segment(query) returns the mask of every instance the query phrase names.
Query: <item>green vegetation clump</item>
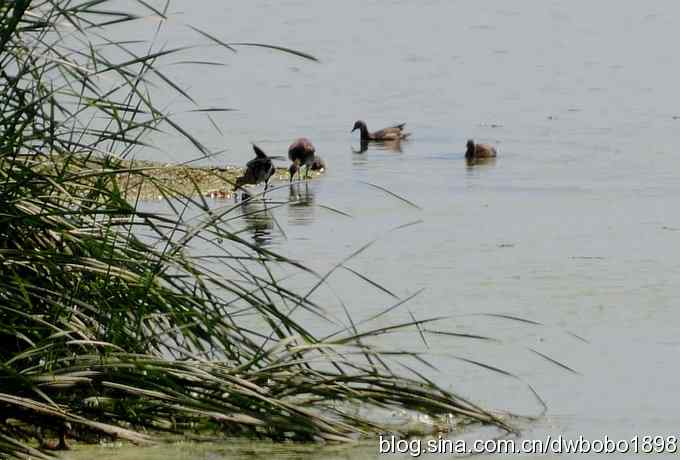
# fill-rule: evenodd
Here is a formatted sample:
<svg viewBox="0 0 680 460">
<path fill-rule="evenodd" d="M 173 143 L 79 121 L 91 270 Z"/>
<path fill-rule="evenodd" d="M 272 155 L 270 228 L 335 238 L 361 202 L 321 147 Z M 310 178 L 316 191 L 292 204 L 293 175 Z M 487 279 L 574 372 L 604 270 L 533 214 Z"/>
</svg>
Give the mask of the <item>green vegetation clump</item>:
<svg viewBox="0 0 680 460">
<path fill-rule="evenodd" d="M 0 3 L 0 105 L 0 456 L 43 458 L 47 451 L 34 441 L 41 431 L 50 438 L 68 430 L 68 437 L 88 441 L 111 438 L 146 444 L 160 433 L 202 436 L 206 433 L 300 440 L 348 441 L 386 428 L 370 416 L 372 409 L 403 409 L 436 417 L 465 417 L 505 427 L 496 417 L 400 366 L 393 370 L 393 363 L 417 359 L 413 354 L 396 352 L 382 353 L 368 339 L 418 323 L 374 329 L 340 325 L 336 334 L 320 337 L 295 318 L 303 312 L 331 325 L 334 320 L 305 293 L 296 293 L 276 276 L 284 270 L 318 276 L 301 265 L 251 243 L 234 230 L 235 208 L 210 209 L 200 195 L 171 189 L 172 183 L 155 180 L 148 170 L 125 161 L 151 131 L 172 130 L 187 137 L 203 156 L 211 152 L 153 103 L 151 87 L 163 84 L 191 99 L 156 66 L 157 61 L 171 57 L 176 50 L 157 49 L 153 43 L 116 42 L 106 35 L 110 26 L 139 19 L 135 14 L 112 9 L 119 4 L 103 0 L 19 0 Z M 167 212 L 156 214 L 145 211 L 128 187 L 142 180 L 167 202 Z M 210 256 L 193 255 L 189 249 L 195 241 L 210 249 Z M 167 8 L 147 11 L 163 24 Z M 140 1 L 140 9 L 152 7 Z"/>
</svg>

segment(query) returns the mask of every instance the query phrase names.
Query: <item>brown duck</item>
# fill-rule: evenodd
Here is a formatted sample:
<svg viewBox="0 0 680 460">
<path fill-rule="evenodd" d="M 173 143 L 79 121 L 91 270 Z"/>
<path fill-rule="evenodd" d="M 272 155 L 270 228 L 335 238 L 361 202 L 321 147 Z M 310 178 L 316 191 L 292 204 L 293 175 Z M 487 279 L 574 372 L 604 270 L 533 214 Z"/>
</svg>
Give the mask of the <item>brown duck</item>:
<svg viewBox="0 0 680 460">
<path fill-rule="evenodd" d="M 467 148 L 465 158 L 469 160 L 473 159 L 486 158 L 493 158 L 497 156 L 496 148 L 488 144 L 475 144 L 473 140 L 467 140 Z"/>
<path fill-rule="evenodd" d="M 315 148 L 309 139 L 305 138 L 299 138 L 292 143 L 289 147 L 288 156 L 292 163 L 289 169 L 291 183 L 296 173 L 300 176 L 300 169 L 304 166 L 306 167 L 305 178 L 309 177 L 309 172 L 315 158 Z"/>
<path fill-rule="evenodd" d="M 256 185 L 262 182 L 266 183 L 264 191 L 266 192 L 268 188 L 268 183 L 270 179 L 275 173 L 275 168 L 270 157 L 265 154 L 259 147 L 253 144 L 253 149 L 257 157 L 247 162 L 244 174 L 236 179 L 235 187 L 239 188 L 246 184 Z"/>
<path fill-rule="evenodd" d="M 374 132 L 369 132 L 366 123 L 361 120 L 355 122 L 352 131 L 353 132 L 358 129 L 360 130 L 362 142 L 375 141 L 396 141 L 406 139 L 411 133 L 402 132 L 406 123 L 403 123 L 396 125 Z"/>
</svg>

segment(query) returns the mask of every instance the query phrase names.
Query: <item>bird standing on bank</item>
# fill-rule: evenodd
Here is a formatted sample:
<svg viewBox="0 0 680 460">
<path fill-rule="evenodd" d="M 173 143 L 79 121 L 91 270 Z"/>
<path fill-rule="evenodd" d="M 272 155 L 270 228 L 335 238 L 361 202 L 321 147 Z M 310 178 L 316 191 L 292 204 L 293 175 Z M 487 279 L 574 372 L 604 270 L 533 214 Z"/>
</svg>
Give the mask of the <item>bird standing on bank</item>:
<svg viewBox="0 0 680 460">
<path fill-rule="evenodd" d="M 266 183 L 265 184 L 264 192 L 267 192 L 269 179 L 275 174 L 275 168 L 270 157 L 265 154 L 257 145 L 253 144 L 253 149 L 257 157 L 247 162 L 244 174 L 236 179 L 235 188 L 240 188 L 244 185 L 249 184 L 256 185 L 262 182 Z"/>
<path fill-rule="evenodd" d="M 361 120 L 355 122 L 352 131 L 353 132 L 358 129 L 360 130 L 362 142 L 375 141 L 398 141 L 406 138 L 411 134 L 403 131 L 406 123 L 399 124 L 374 132 L 369 132 L 366 123 Z"/>
<path fill-rule="evenodd" d="M 305 168 L 305 178 L 308 178 L 310 169 L 315 159 L 315 148 L 309 139 L 305 138 L 299 138 L 289 146 L 288 155 L 289 158 L 292 163 L 289 168 L 290 178 L 291 183 L 296 173 L 300 176 L 300 171 L 303 165 Z"/>
</svg>

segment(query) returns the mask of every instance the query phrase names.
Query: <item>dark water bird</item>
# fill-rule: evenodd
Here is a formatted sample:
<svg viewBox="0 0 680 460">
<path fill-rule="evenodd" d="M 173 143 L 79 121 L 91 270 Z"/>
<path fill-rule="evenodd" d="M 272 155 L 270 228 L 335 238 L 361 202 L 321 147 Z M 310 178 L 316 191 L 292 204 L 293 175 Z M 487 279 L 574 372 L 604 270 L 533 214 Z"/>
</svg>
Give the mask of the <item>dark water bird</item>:
<svg viewBox="0 0 680 460">
<path fill-rule="evenodd" d="M 495 158 L 497 154 L 496 148 L 488 144 L 477 144 L 471 139 L 467 141 L 467 147 L 465 155 L 465 158 L 469 160 L 484 158 Z"/>
<path fill-rule="evenodd" d="M 403 131 L 404 127 L 406 123 L 402 123 L 373 132 L 369 132 L 366 123 L 361 120 L 355 122 L 352 131 L 353 132 L 358 129 L 360 130 L 362 142 L 375 141 L 396 141 L 405 139 L 411 134 Z"/>
<path fill-rule="evenodd" d="M 265 192 L 267 191 L 270 178 L 275 174 L 275 168 L 271 158 L 264 153 L 257 145 L 253 144 L 253 148 L 256 156 L 257 157 L 247 162 L 244 174 L 236 179 L 235 187 L 240 188 L 244 185 L 249 184 L 256 185 L 262 182 L 265 182 Z"/>
<path fill-rule="evenodd" d="M 305 178 L 309 176 L 310 167 L 314 161 L 315 157 L 315 148 L 309 139 L 305 138 L 299 138 L 292 143 L 289 147 L 288 156 L 292 163 L 289 169 L 290 177 L 291 183 L 296 173 L 300 176 L 300 171 L 303 165 L 306 167 L 305 174 Z"/>
</svg>

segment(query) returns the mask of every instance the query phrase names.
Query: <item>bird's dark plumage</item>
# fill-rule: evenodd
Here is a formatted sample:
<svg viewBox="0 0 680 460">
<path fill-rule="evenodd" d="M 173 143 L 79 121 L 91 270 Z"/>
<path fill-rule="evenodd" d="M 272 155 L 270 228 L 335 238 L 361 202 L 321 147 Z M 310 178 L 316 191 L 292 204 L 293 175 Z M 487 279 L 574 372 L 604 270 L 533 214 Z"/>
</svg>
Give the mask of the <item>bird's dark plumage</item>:
<svg viewBox="0 0 680 460">
<path fill-rule="evenodd" d="M 375 132 L 369 132 L 366 123 L 361 120 L 355 121 L 352 132 L 359 129 L 361 134 L 361 140 L 365 142 L 368 141 L 396 141 L 406 139 L 410 134 L 403 131 L 404 129 L 405 123 L 398 124 Z"/>
<path fill-rule="evenodd" d="M 291 182 L 296 173 L 299 173 L 302 166 L 306 166 L 306 177 L 307 177 L 309 169 L 313 162 L 315 157 L 315 147 L 308 138 L 299 138 L 292 143 L 289 147 L 288 156 L 292 163 L 289 169 Z"/>
<path fill-rule="evenodd" d="M 275 168 L 271 159 L 257 146 L 253 143 L 253 149 L 255 153 L 256 157 L 246 163 L 244 174 L 236 179 L 236 189 L 246 184 L 250 184 L 255 185 L 264 182 L 265 184 L 265 192 L 266 192 L 270 178 L 275 174 Z"/>
</svg>

